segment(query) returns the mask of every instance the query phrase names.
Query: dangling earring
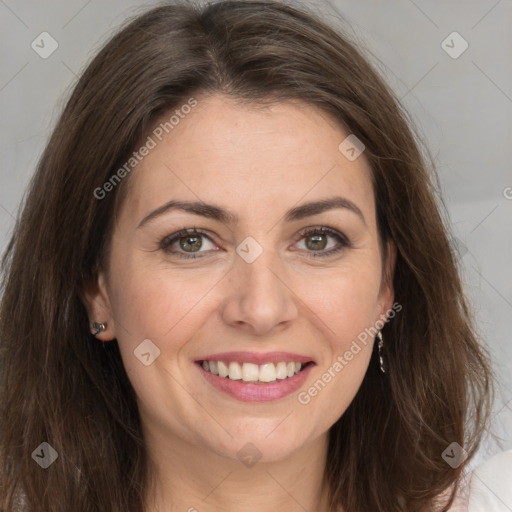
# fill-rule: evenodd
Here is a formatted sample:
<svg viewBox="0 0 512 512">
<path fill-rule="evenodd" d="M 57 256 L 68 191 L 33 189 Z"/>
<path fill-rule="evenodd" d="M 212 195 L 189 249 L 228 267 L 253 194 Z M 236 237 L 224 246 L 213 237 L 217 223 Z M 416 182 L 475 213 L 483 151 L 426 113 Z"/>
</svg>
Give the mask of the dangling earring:
<svg viewBox="0 0 512 512">
<path fill-rule="evenodd" d="M 94 322 L 93 321 L 92 326 L 94 330 L 92 334 L 95 336 L 106 329 L 107 326 L 107 322 L 101 323 Z"/>
<path fill-rule="evenodd" d="M 383 373 L 387 372 L 385 370 L 383 358 L 382 354 L 383 344 L 383 339 L 381 331 L 380 330 L 377 334 L 378 339 L 379 337 L 378 346 L 378 350 L 380 365 L 380 369 Z"/>
</svg>

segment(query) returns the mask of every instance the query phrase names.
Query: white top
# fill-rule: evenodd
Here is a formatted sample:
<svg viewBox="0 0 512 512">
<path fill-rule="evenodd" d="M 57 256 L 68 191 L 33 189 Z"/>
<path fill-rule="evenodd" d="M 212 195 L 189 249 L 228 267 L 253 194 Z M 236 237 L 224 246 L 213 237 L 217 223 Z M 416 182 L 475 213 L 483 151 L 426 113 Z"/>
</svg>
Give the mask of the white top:
<svg viewBox="0 0 512 512">
<path fill-rule="evenodd" d="M 512 512 L 512 449 L 498 454 L 481 464 L 473 471 L 470 484 L 470 488 L 468 508 L 468 512 Z"/>
<path fill-rule="evenodd" d="M 447 512 L 512 512 L 512 449 L 498 454 L 479 465 L 472 471 L 468 468 L 461 478 L 455 500 Z M 440 503 L 445 503 L 451 492 L 451 487 L 438 496 Z"/>
</svg>

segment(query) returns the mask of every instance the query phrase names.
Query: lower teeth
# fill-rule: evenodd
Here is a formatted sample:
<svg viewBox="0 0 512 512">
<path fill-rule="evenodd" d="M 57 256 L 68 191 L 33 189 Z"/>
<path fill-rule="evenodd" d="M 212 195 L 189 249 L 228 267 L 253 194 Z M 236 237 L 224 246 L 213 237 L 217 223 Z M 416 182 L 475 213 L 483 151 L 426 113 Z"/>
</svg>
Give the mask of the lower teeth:
<svg viewBox="0 0 512 512">
<path fill-rule="evenodd" d="M 255 381 L 245 381 L 242 379 L 237 380 L 236 382 L 240 382 L 246 384 L 266 385 L 271 384 L 278 382 L 281 382 L 287 379 L 288 378 L 284 379 L 277 379 L 274 381 L 269 382 Z M 225 377 L 228 378 L 229 380 L 229 378 L 230 377 Z M 234 379 L 230 379 L 231 381 L 232 380 Z"/>
</svg>

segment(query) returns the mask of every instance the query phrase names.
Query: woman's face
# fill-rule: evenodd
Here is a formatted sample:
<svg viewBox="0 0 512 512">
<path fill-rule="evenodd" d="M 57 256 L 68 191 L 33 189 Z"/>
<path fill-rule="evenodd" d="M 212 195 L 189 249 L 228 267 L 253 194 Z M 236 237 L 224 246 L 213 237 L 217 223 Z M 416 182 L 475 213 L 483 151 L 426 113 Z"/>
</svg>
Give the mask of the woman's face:
<svg viewBox="0 0 512 512">
<path fill-rule="evenodd" d="M 128 192 L 113 233 L 108 280 L 102 275 L 88 293 L 91 321 L 108 322 L 108 329 L 97 337 L 105 340 L 117 338 L 126 371 L 135 390 L 145 433 L 170 447 L 177 443 L 236 459 L 251 451 L 263 460 L 281 460 L 325 434 L 351 403 L 364 377 L 372 352 L 373 337 L 362 336 L 371 326 L 381 326 L 393 303 L 393 290 L 383 282 L 370 169 L 363 154 L 337 148 L 349 134 L 312 106 L 284 103 L 266 109 L 243 106 L 226 97 L 218 95 L 197 99 L 197 105 L 166 133 L 164 129 L 150 134 L 155 144 L 132 172 Z M 195 203 L 194 209 L 169 207 L 170 202 Z M 335 207 L 323 208 L 319 202 L 343 197 Z M 199 233 L 171 237 L 185 228 Z M 295 363 L 302 362 L 304 369 L 295 375 Z"/>
</svg>

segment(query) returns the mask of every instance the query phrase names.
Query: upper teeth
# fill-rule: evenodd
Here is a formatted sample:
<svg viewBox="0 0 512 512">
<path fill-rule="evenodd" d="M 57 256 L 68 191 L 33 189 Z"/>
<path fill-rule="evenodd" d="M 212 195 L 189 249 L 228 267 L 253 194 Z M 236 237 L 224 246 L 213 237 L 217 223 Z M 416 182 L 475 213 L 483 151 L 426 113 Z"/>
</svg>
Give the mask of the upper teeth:
<svg viewBox="0 0 512 512">
<path fill-rule="evenodd" d="M 272 382 L 278 379 L 283 379 L 291 377 L 300 371 L 302 367 L 301 362 L 289 362 L 267 363 L 260 365 L 249 363 L 245 363 L 231 362 L 227 364 L 222 361 L 203 361 L 202 366 L 205 370 L 221 377 L 227 377 L 233 380 L 242 380 L 246 382 Z"/>
</svg>

